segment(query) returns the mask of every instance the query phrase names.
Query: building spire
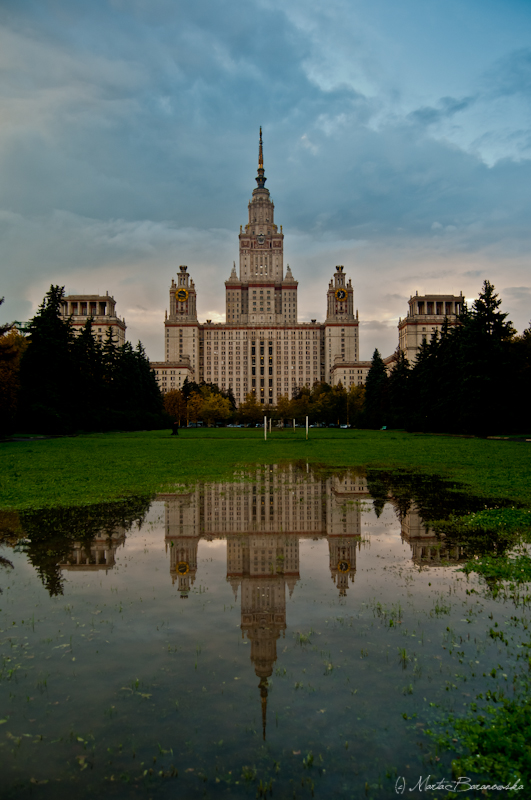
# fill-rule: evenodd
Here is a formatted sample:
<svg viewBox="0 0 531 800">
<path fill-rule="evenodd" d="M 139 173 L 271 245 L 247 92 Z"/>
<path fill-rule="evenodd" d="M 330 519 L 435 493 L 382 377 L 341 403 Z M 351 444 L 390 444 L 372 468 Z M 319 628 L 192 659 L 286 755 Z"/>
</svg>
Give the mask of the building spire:
<svg viewBox="0 0 531 800">
<path fill-rule="evenodd" d="M 263 159 L 263 150 L 262 133 L 262 129 L 260 126 L 259 147 L 258 172 L 257 173 L 256 181 L 259 189 L 263 189 L 265 185 L 266 180 L 264 172 Z"/>
<path fill-rule="evenodd" d="M 268 684 L 267 678 L 262 677 L 259 684 L 260 694 L 261 698 L 262 716 L 262 724 L 263 740 L 266 741 L 266 733 L 267 711 Z"/>
</svg>

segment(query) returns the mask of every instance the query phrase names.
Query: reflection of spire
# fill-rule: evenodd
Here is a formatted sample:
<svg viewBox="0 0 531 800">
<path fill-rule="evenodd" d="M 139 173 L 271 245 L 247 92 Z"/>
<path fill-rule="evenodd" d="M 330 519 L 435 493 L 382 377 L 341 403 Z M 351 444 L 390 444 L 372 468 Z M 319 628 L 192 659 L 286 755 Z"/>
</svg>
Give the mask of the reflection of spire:
<svg viewBox="0 0 531 800">
<path fill-rule="evenodd" d="M 266 741 L 266 729 L 267 707 L 268 687 L 268 683 L 267 678 L 262 677 L 259 684 L 261 700 L 262 712 L 262 720 L 263 740 Z"/>
<path fill-rule="evenodd" d="M 296 575 L 288 575 L 285 577 L 285 581 L 289 591 L 289 596 L 291 597 L 293 593 L 295 587 L 298 581 L 298 574 Z"/>
<path fill-rule="evenodd" d="M 240 579 L 236 577 L 232 576 L 227 576 L 227 580 L 230 584 L 233 591 L 235 601 L 237 600 L 238 592 L 238 588 L 240 584 Z"/>
<path fill-rule="evenodd" d="M 262 133 L 262 129 L 260 126 L 259 152 L 258 169 L 256 180 L 257 184 L 260 189 L 264 188 L 266 180 L 265 175 L 263 163 L 263 154 Z"/>
</svg>

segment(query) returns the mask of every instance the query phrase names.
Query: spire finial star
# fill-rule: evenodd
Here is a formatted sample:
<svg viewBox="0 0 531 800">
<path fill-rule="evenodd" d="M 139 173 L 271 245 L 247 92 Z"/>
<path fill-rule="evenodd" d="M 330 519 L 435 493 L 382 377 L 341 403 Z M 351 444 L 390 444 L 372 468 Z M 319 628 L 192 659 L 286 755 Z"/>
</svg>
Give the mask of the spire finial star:
<svg viewBox="0 0 531 800">
<path fill-rule="evenodd" d="M 263 166 L 263 152 L 262 131 L 262 127 L 260 126 L 259 147 L 259 158 L 258 163 L 259 169 L 264 167 Z"/>
</svg>

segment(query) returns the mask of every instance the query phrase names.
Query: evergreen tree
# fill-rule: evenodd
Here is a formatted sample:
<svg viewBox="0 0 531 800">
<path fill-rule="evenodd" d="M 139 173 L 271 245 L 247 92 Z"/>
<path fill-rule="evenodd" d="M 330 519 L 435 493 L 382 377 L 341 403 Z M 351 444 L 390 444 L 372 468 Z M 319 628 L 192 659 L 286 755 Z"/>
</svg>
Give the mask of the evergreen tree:
<svg viewBox="0 0 531 800">
<path fill-rule="evenodd" d="M 487 280 L 485 280 L 480 294 L 477 300 L 475 300 L 472 306 L 471 319 L 473 327 L 483 335 L 491 337 L 498 342 L 508 341 L 513 337 L 516 332 L 512 325 L 511 321 L 507 320 L 508 314 L 504 313 L 499 310 L 502 302 L 495 290 L 494 286 Z"/>
<path fill-rule="evenodd" d="M 507 390 L 511 383 L 509 349 L 509 344 L 514 332 L 511 322 L 507 320 L 507 315 L 499 310 L 501 302 L 489 281 L 485 281 L 478 299 L 474 301 L 471 311 L 462 316 L 460 330 L 456 332 L 455 343 L 459 344 L 459 374 L 461 391 L 456 399 L 456 410 L 458 414 L 458 426 L 461 431 L 482 434 L 504 426 L 506 417 L 510 412 L 510 405 L 507 401 L 510 395 Z"/>
<path fill-rule="evenodd" d="M 389 397 L 389 407 L 390 425 L 394 427 L 407 427 L 409 420 L 409 387 L 410 367 L 409 362 L 405 356 L 404 352 L 398 349 L 395 364 L 389 377 L 388 391 Z"/>
<path fill-rule="evenodd" d="M 21 362 L 20 372 L 21 390 L 21 411 L 18 424 L 28 430 L 61 433 L 77 430 L 103 430 L 113 428 L 134 429 L 160 427 L 167 423 L 163 413 L 162 396 L 146 355 L 140 341 L 134 350 L 128 341 L 121 347 L 117 346 L 112 329 L 108 328 L 104 343 L 100 345 L 92 334 L 92 319 L 88 318 L 84 327 L 76 338 L 73 333 L 71 320 L 61 320 L 64 288 L 52 285 L 29 328 L 29 343 Z"/>
<path fill-rule="evenodd" d="M 469 311 L 465 304 L 455 326 L 444 325 L 440 337 L 435 333 L 429 343 L 424 342 L 418 353 L 411 377 L 410 405 L 413 410 L 410 424 L 414 429 L 479 434 L 504 428 L 514 413 L 514 399 L 513 329 L 507 315 L 499 310 L 501 301 L 489 281 L 485 281 L 481 292 Z"/>
<path fill-rule="evenodd" d="M 77 427 L 88 430 L 94 430 L 101 429 L 101 413 L 104 401 L 103 390 L 103 373 L 102 350 L 100 345 L 95 339 L 92 331 L 93 319 L 89 317 L 79 335 L 75 337 L 72 346 L 72 353 L 77 374 L 76 381 L 76 403 L 74 421 Z"/>
<path fill-rule="evenodd" d="M 530 427 L 529 420 L 529 405 L 531 394 L 531 322 L 522 335 L 514 338 L 510 350 L 511 355 L 510 362 L 511 374 L 513 378 L 510 394 L 512 399 L 515 430 L 522 432 L 528 432 Z"/>
<path fill-rule="evenodd" d="M 388 411 L 388 389 L 389 381 L 385 365 L 378 350 L 379 349 L 375 349 L 371 363 L 371 367 L 367 376 L 365 391 L 365 402 L 364 423 L 365 427 L 374 428 L 380 428 L 385 424 Z"/>
<path fill-rule="evenodd" d="M 64 288 L 52 285 L 46 295 L 36 315 L 29 323 L 28 330 L 30 337 L 29 344 L 21 360 L 20 370 L 21 392 L 21 412 L 24 423 L 28 430 L 55 433 L 66 432 L 72 430 L 75 413 L 76 387 L 75 383 L 76 375 L 75 363 L 72 354 L 73 333 L 70 321 L 61 319 Z"/>
<path fill-rule="evenodd" d="M 410 402 L 409 425 L 412 430 L 431 430 L 436 416 L 434 411 L 435 393 L 435 384 L 437 351 L 439 346 L 438 336 L 432 336 L 429 342 L 424 338 L 418 351 L 415 362 L 409 381 L 409 394 Z"/>
</svg>

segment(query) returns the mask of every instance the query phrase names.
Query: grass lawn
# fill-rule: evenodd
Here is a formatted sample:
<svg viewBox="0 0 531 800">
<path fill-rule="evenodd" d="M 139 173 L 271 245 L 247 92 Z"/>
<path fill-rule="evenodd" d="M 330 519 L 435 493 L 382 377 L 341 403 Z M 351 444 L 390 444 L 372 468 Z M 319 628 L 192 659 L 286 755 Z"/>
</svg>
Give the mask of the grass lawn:
<svg viewBox="0 0 531 800">
<path fill-rule="evenodd" d="M 508 499 L 531 507 L 531 482 L 528 477 L 531 460 L 531 443 L 406 433 L 401 431 L 383 431 L 312 429 L 307 442 L 304 429 L 273 430 L 265 443 L 261 429 L 182 429 L 178 437 L 171 437 L 168 431 L 127 432 L 85 435 L 67 438 L 4 442 L 0 446 L 2 464 L 0 476 L 0 509 L 20 509 L 80 505 L 109 501 L 137 494 L 149 494 L 181 484 L 202 480 L 230 479 L 235 468 L 243 465 L 280 463 L 290 460 L 303 460 L 332 467 L 356 466 L 416 470 L 460 481 L 476 495 Z"/>
</svg>

